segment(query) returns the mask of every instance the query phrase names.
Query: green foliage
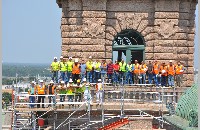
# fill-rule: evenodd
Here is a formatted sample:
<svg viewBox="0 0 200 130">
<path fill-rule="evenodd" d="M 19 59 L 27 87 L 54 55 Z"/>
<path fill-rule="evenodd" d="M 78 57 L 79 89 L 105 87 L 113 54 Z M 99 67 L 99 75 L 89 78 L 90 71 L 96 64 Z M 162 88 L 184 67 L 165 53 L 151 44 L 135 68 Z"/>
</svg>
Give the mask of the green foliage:
<svg viewBox="0 0 200 130">
<path fill-rule="evenodd" d="M 28 76 L 32 78 L 30 79 L 34 79 L 34 75 L 35 76 L 39 74 L 40 76 L 51 77 L 51 73 L 50 70 L 48 70 L 50 66 L 50 64 L 29 64 L 13 63 L 3 63 L 2 66 L 2 75 L 8 77 L 16 77 L 16 72 L 18 75 L 18 77 L 23 77 Z"/>
<path fill-rule="evenodd" d="M 6 78 L 2 78 L 2 84 L 5 85 L 12 85 L 14 80 L 12 79 Z"/>
<path fill-rule="evenodd" d="M 7 104 L 12 101 L 12 95 L 10 93 L 6 92 L 5 91 L 2 95 L 2 100 L 4 100 L 6 104 Z"/>
</svg>

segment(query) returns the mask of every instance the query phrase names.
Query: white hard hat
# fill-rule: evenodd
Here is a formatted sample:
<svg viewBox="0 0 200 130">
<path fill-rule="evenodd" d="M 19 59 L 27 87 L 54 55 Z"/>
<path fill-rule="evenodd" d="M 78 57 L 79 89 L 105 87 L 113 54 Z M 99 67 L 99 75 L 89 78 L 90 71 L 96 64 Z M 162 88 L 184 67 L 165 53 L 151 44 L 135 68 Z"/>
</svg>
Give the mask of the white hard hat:
<svg viewBox="0 0 200 130">
<path fill-rule="evenodd" d="M 35 84 L 35 81 L 30 82 L 33 84 Z"/>
<path fill-rule="evenodd" d="M 54 84 L 54 81 L 52 80 L 51 79 L 50 83 Z"/>
<path fill-rule="evenodd" d="M 89 87 L 89 83 L 86 83 L 85 87 Z"/>
<path fill-rule="evenodd" d="M 172 60 L 168 61 L 171 62 L 172 62 Z"/>
<path fill-rule="evenodd" d="M 43 82 L 43 80 L 38 81 L 41 82 Z"/>
<path fill-rule="evenodd" d="M 64 84 L 66 82 L 62 81 L 61 80 L 61 84 Z"/>
<path fill-rule="evenodd" d="M 75 62 L 78 62 L 78 59 L 75 59 Z"/>
<path fill-rule="evenodd" d="M 57 59 L 57 57 L 54 57 L 54 59 Z"/>
<path fill-rule="evenodd" d="M 93 56 L 89 56 L 90 60 L 92 57 Z"/>
<path fill-rule="evenodd" d="M 86 78 L 84 78 L 83 81 L 84 83 L 86 80 Z"/>
<path fill-rule="evenodd" d="M 72 57 L 69 57 L 69 59 L 72 59 Z"/>
<path fill-rule="evenodd" d="M 71 79 L 70 78 L 69 83 L 72 83 L 74 81 Z"/>
<path fill-rule="evenodd" d="M 101 79 L 98 79 L 98 82 L 101 82 Z"/>
<path fill-rule="evenodd" d="M 60 59 L 64 58 L 62 57 L 64 56 L 60 56 Z"/>
</svg>

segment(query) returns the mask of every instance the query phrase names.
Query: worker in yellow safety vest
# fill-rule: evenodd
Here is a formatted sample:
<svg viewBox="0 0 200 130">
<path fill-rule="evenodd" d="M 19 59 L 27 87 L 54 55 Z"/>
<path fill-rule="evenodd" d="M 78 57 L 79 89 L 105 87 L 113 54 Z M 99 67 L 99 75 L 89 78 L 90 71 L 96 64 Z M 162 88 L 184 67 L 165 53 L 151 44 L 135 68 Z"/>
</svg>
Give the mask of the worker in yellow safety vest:
<svg viewBox="0 0 200 130">
<path fill-rule="evenodd" d="M 39 95 L 38 96 L 38 102 L 36 103 L 40 103 L 42 99 L 42 108 L 46 108 L 44 106 L 44 102 L 45 96 L 42 95 L 45 95 L 46 91 L 45 93 L 46 89 L 46 87 L 43 81 L 43 80 L 38 81 L 40 82 L 40 84 L 36 86 L 36 89 L 35 94 Z M 37 108 L 40 108 L 40 104 L 37 104 Z"/>
<path fill-rule="evenodd" d="M 60 77 L 60 80 L 65 81 L 66 81 L 66 76 L 67 68 L 67 64 L 66 59 L 62 59 L 59 64 L 60 68 L 59 66 L 60 70 L 60 75 L 61 73 Z"/>
<path fill-rule="evenodd" d="M 71 77 L 72 79 L 72 70 L 74 62 L 72 61 L 72 57 L 69 57 L 69 60 L 67 62 L 67 83 Z"/>
<path fill-rule="evenodd" d="M 89 61 L 86 62 L 86 76 L 87 74 L 86 78 L 87 76 L 87 82 L 88 80 L 91 84 L 93 81 L 93 76 L 94 68 L 92 58 L 92 56 L 89 56 Z"/>
<path fill-rule="evenodd" d="M 177 86 L 181 87 L 182 80 L 184 71 L 184 66 L 182 65 L 181 64 L 179 60 L 175 68 L 176 69 L 175 73 L 176 71 L 176 82 Z"/>
<path fill-rule="evenodd" d="M 73 85 L 73 81 L 74 80 L 70 79 L 68 84 L 67 87 L 67 92 L 66 93 L 68 98 L 68 102 L 73 102 L 75 89 L 74 89 Z M 70 107 L 72 105 L 73 106 L 75 105 L 69 104 Z"/>
<path fill-rule="evenodd" d="M 95 63 L 94 61 L 94 82 L 96 83 L 98 79 L 102 78 L 100 76 L 101 67 L 101 64 L 98 58 Z"/>
<path fill-rule="evenodd" d="M 52 80 L 57 83 L 58 83 L 58 76 L 59 66 L 59 62 L 57 62 L 57 57 L 54 57 L 54 60 L 51 64 Z"/>
<path fill-rule="evenodd" d="M 126 75 L 126 84 L 133 84 L 133 63 L 132 65 L 130 60 L 129 63 L 128 62 L 126 69 L 127 69 L 127 73 L 126 71 L 127 74 Z"/>
<path fill-rule="evenodd" d="M 122 78 L 123 80 L 123 84 L 125 82 L 126 76 L 126 62 L 125 64 L 124 60 L 123 58 L 119 64 L 120 67 L 119 70 L 120 83 L 122 83 Z"/>
</svg>

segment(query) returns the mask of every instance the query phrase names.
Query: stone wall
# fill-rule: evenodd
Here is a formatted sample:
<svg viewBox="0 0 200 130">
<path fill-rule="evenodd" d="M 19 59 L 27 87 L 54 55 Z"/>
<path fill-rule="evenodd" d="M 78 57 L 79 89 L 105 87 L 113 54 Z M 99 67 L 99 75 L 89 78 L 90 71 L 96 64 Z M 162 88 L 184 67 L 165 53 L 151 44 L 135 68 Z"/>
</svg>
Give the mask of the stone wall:
<svg viewBox="0 0 200 130">
<path fill-rule="evenodd" d="M 193 64 L 194 66 L 194 47 L 195 25 L 194 19 L 195 19 L 196 0 L 154 0 L 156 1 L 148 0 L 57 0 L 59 7 L 62 8 L 61 29 L 62 43 L 62 54 L 66 59 L 70 56 L 81 59 L 87 59 L 90 55 L 95 59 L 112 59 L 112 42 L 117 33 L 118 33 L 125 29 L 133 29 L 141 33 L 145 40 L 145 60 L 147 61 L 157 59 L 161 61 L 165 61 L 167 63 L 171 60 L 177 61 L 178 60 L 182 61 L 186 67 L 187 71 L 184 75 L 184 86 L 191 86 L 193 81 L 194 73 Z"/>
</svg>

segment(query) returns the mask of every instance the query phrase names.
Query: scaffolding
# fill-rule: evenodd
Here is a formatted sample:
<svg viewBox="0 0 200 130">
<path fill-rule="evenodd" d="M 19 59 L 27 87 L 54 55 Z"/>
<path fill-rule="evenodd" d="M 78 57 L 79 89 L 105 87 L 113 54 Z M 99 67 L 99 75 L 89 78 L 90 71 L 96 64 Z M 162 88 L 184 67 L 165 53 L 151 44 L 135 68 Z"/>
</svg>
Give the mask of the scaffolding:
<svg viewBox="0 0 200 130">
<path fill-rule="evenodd" d="M 120 91 L 112 90 L 105 90 L 105 85 L 110 85 L 110 83 L 105 83 L 103 78 L 103 95 L 104 99 L 100 106 L 101 112 L 101 120 L 91 120 L 91 106 L 96 104 L 95 103 L 91 104 L 89 100 L 88 100 L 84 102 L 57 102 L 54 104 L 53 102 L 49 103 L 45 103 L 44 104 L 48 105 L 72 105 L 74 106 L 72 111 L 70 115 L 63 121 L 57 126 L 56 125 L 56 121 L 58 118 L 58 114 L 57 116 L 58 111 L 56 107 L 49 107 L 51 108 L 40 110 L 42 109 L 31 109 L 30 107 L 29 111 L 24 111 L 22 107 L 21 111 L 17 106 L 18 105 L 42 104 L 44 103 L 36 103 L 17 102 L 17 97 L 20 96 L 25 96 L 22 94 L 18 94 L 18 91 L 17 86 L 12 89 L 14 89 L 13 93 L 14 97 L 13 104 L 13 112 L 12 129 L 14 130 L 21 129 L 19 130 L 26 129 L 36 130 L 37 128 L 37 120 L 39 119 L 46 114 L 50 112 L 53 112 L 53 129 L 55 130 L 68 126 L 68 130 L 72 128 L 71 123 L 75 121 L 80 120 L 81 120 L 86 123 L 81 124 L 78 126 L 73 128 L 85 129 L 89 129 L 94 125 L 101 123 L 101 127 L 105 127 L 105 122 L 110 120 L 114 118 L 119 118 L 121 119 L 126 118 L 130 116 L 144 116 L 144 115 L 152 117 L 157 120 L 158 120 L 159 124 L 159 128 L 163 128 L 163 123 L 167 123 L 168 124 L 167 122 L 163 120 L 164 100 L 168 97 L 172 97 L 175 99 L 177 95 L 175 95 L 175 86 L 173 89 L 173 94 L 171 95 L 166 95 L 164 89 L 167 89 L 167 87 L 162 87 L 156 88 L 156 91 L 152 91 L 152 88 L 154 88 L 154 84 L 128 84 L 124 85 L 123 80 L 122 78 L 122 82 L 120 85 Z M 137 101 L 145 103 L 153 102 L 155 104 L 159 104 L 159 117 L 155 117 L 140 109 L 136 109 L 141 113 L 138 115 L 126 115 L 124 111 L 125 111 L 125 109 L 126 101 L 134 103 L 138 102 Z M 110 93 L 110 96 L 112 95 L 112 97 L 108 97 L 108 101 L 115 102 L 120 102 L 120 115 L 106 114 L 105 113 L 104 105 L 105 101 L 105 93 Z M 133 92 L 131 94 L 135 95 L 139 94 L 138 99 L 132 98 L 124 98 L 126 97 L 126 93 L 125 92 L 126 86 L 140 86 L 140 91 L 131 91 Z M 85 110 L 83 108 L 84 104 L 86 107 L 86 112 L 83 114 L 77 117 L 72 117 L 75 113 L 81 110 Z M 151 94 L 154 100 L 145 100 L 145 94 Z M 37 97 L 40 96 L 54 96 L 67 95 L 65 94 L 59 94 L 55 93 L 55 95 L 37 95 Z M 45 111 L 41 115 L 37 117 L 36 112 L 39 111 Z M 113 93 L 118 93 L 120 98 L 116 98 Z M 19 115 L 26 115 L 27 118 L 25 118 L 21 119 Z M 150 88 L 150 92 L 144 91 L 148 88 Z M 173 100 L 174 102 L 172 103 L 176 104 L 175 100 Z M 80 107 L 76 108 L 76 106 L 77 105 Z M 155 99 L 157 95 L 158 99 Z M 93 84 L 95 83 L 90 83 Z"/>
</svg>

